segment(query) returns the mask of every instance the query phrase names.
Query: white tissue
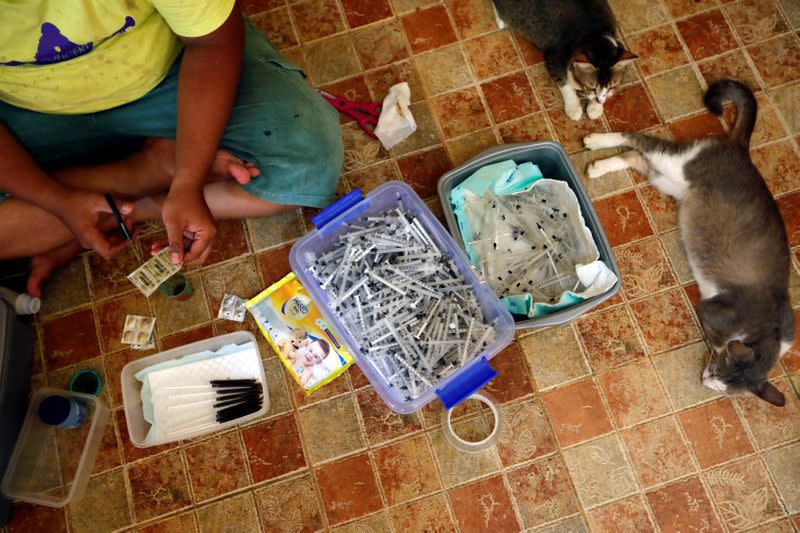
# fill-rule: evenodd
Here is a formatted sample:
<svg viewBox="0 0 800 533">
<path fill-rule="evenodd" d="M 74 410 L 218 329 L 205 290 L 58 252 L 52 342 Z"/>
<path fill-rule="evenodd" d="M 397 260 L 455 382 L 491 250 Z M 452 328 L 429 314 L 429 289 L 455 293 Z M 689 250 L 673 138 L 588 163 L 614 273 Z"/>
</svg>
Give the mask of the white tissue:
<svg viewBox="0 0 800 533">
<path fill-rule="evenodd" d="M 493 2 L 492 5 L 494 13 L 496 23 L 499 29 L 505 29 L 508 27 L 507 23 L 503 20 L 502 19 L 499 14 Z"/>
<path fill-rule="evenodd" d="M 391 87 L 383 102 L 381 114 L 374 132 L 384 147 L 388 150 L 401 142 L 418 129 L 415 120 L 409 108 L 410 100 L 410 89 L 407 82 L 401 82 Z"/>
</svg>

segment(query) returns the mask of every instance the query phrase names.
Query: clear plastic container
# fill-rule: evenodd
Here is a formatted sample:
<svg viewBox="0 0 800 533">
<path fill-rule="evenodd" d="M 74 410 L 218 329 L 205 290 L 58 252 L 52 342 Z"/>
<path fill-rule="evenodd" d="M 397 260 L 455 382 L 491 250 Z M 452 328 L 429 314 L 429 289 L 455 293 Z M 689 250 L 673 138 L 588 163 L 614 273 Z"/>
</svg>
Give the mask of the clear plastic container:
<svg viewBox="0 0 800 533">
<path fill-rule="evenodd" d="M 180 440 L 186 440 L 199 436 L 219 431 L 225 428 L 252 420 L 266 414 L 270 406 L 267 382 L 260 353 L 256 339 L 252 333 L 245 331 L 237 331 L 231 333 L 207 339 L 162 352 L 128 363 L 121 372 L 121 384 L 124 408 L 130 440 L 136 447 L 146 448 Z M 208 350 L 214 351 L 230 344 L 241 345 L 252 341 L 258 358 L 260 373 L 259 379 L 264 388 L 262 408 L 256 412 L 231 421 L 219 424 L 212 428 L 184 434 L 177 438 L 167 438 L 149 443 L 144 442 L 151 425 L 144 418 L 142 410 L 141 391 L 142 382 L 135 378 L 136 373 L 154 364 L 183 357 L 183 356 Z"/>
<path fill-rule="evenodd" d="M 584 221 L 591 232 L 599 252 L 600 258 L 617 277 L 617 282 L 609 291 L 572 306 L 541 317 L 520 320 L 516 322 L 516 329 L 530 329 L 548 327 L 568 323 L 614 296 L 620 289 L 621 274 L 615 260 L 612 249 L 581 180 L 564 149 L 560 144 L 550 141 L 540 141 L 531 143 L 509 144 L 490 148 L 442 176 L 438 183 L 438 192 L 449 229 L 459 247 L 463 249 L 463 240 L 450 201 L 451 190 L 468 178 L 477 170 L 487 165 L 510 159 L 518 163 L 531 162 L 538 166 L 545 178 L 565 181 L 576 195 Z"/>
<path fill-rule="evenodd" d="M 328 323 L 332 325 L 363 373 L 373 386 L 378 394 L 392 410 L 404 414 L 413 413 L 438 396 L 448 408 L 469 397 L 497 374 L 488 364 L 488 360 L 512 342 L 515 330 L 513 319 L 502 303 L 487 285 L 482 284 L 471 268 L 467 256 L 419 197 L 408 185 L 398 181 L 390 181 L 380 186 L 362 198 L 357 190 L 336 202 L 321 213 L 313 221 L 317 228 L 297 241 L 291 250 L 289 259 L 292 268 Z M 495 340 L 476 358 L 415 399 L 407 401 L 399 396 L 382 377 L 369 358 L 364 356 L 360 346 L 348 333 L 339 315 L 330 308 L 327 295 L 310 273 L 305 253 L 323 254 L 337 246 L 338 236 L 348 231 L 346 224 L 353 219 L 363 216 L 382 216 L 399 206 L 401 201 L 404 208 L 416 216 L 444 255 L 452 260 L 467 283 L 471 286 L 484 315 L 495 326 Z"/>
<path fill-rule="evenodd" d="M 59 389 L 41 388 L 33 394 L 21 432 L 2 482 L 2 492 L 10 499 L 53 507 L 60 507 L 83 497 L 93 470 L 97 453 L 104 435 L 109 416 L 109 409 L 99 397 Z M 59 395 L 82 402 L 87 407 L 88 415 L 86 422 L 77 428 L 60 428 L 42 423 L 37 412 L 43 400 L 52 395 Z"/>
</svg>

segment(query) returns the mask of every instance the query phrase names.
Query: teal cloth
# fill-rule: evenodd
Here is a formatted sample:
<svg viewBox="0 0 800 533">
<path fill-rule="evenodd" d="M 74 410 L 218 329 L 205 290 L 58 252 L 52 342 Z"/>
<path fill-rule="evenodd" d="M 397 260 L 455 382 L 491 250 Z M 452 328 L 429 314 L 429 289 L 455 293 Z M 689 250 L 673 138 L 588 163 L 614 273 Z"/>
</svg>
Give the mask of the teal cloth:
<svg viewBox="0 0 800 533">
<path fill-rule="evenodd" d="M 278 204 L 324 207 L 333 200 L 344 157 L 338 113 L 307 83 L 301 70 L 279 54 L 265 36 L 248 20 L 241 78 L 236 102 L 220 145 L 244 160 L 254 163 L 261 171 L 261 176 L 241 187 L 250 194 Z M 0 122 L 11 131 L 38 163 L 46 168 L 99 162 L 99 158 L 111 159 L 120 157 L 136 148 L 145 137 L 176 138 L 179 58 L 163 81 L 139 100 L 103 112 L 75 115 L 58 115 L 33 112 L 0 102 Z M 0 200 L 7 196 L 0 192 Z M 207 83 L 216 83 L 211 77 Z"/>
</svg>

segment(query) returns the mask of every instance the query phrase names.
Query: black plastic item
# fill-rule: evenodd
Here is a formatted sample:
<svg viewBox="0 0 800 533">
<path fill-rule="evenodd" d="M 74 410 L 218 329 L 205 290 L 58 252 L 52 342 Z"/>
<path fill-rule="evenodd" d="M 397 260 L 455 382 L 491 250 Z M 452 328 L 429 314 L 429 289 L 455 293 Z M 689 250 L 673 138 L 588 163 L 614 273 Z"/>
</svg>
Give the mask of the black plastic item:
<svg viewBox="0 0 800 533">
<path fill-rule="evenodd" d="M 81 370 L 72 377 L 69 386 L 69 391 L 98 396 L 102 388 L 102 380 L 99 374 L 93 370 Z"/>
<path fill-rule="evenodd" d="M 46 424 L 56 426 L 60 425 L 69 417 L 71 406 L 69 399 L 59 396 L 53 395 L 44 399 L 40 405 L 38 410 L 39 418 Z"/>
<path fill-rule="evenodd" d="M 30 374 L 34 349 L 34 334 L 30 328 L 18 320 L 12 307 L 0 298 L 0 474 L 2 478 L 15 445 L 26 413 L 30 384 Z M 11 502 L 0 493 L 0 528 L 9 522 L 11 511 Z"/>
</svg>

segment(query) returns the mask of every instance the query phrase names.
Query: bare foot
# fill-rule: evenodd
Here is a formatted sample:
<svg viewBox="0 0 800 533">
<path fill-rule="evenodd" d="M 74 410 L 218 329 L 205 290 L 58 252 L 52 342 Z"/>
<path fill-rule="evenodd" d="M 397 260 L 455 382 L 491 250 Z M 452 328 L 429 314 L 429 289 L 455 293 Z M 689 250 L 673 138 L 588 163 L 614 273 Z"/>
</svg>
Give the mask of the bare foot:
<svg viewBox="0 0 800 533">
<path fill-rule="evenodd" d="M 43 254 L 35 256 L 31 258 L 31 272 L 27 282 L 27 293 L 35 297 L 41 297 L 41 287 L 44 281 L 50 277 L 55 270 L 69 262 L 73 258 L 81 251 L 81 245 L 76 239 L 69 242 Z"/>
</svg>

